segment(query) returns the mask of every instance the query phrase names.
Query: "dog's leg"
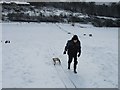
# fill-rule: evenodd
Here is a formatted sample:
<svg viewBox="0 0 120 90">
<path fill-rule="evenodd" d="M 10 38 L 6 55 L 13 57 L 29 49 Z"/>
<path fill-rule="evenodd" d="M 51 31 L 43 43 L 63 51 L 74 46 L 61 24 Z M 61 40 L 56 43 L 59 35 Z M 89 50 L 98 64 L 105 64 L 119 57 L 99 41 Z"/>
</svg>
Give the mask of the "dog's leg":
<svg viewBox="0 0 120 90">
<path fill-rule="evenodd" d="M 56 64 L 54 59 L 53 58 L 54 66 Z"/>
<path fill-rule="evenodd" d="M 56 62 L 54 59 L 54 64 L 55 66 Z"/>
<path fill-rule="evenodd" d="M 61 61 L 59 59 L 59 63 L 61 66 Z"/>
</svg>

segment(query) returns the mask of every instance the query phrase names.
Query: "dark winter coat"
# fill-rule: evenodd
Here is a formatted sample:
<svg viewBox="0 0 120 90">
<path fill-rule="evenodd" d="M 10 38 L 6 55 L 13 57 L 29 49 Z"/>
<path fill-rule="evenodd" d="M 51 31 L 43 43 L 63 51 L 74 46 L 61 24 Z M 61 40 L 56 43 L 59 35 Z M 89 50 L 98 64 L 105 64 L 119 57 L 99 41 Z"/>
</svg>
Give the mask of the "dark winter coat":
<svg viewBox="0 0 120 90">
<path fill-rule="evenodd" d="M 73 42 L 73 38 L 72 40 L 68 40 L 68 41 L 65 47 L 65 51 L 67 51 L 68 55 L 72 56 L 76 56 L 78 52 L 80 55 L 81 53 L 81 44 L 79 40 L 75 43 Z"/>
</svg>

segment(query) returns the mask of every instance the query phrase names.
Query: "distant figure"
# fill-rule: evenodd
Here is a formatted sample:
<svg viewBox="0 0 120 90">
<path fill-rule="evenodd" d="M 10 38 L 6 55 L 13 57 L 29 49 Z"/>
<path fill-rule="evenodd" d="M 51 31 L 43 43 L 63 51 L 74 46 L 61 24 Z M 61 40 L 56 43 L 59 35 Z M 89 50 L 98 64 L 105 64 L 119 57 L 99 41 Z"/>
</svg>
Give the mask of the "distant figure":
<svg viewBox="0 0 120 90">
<path fill-rule="evenodd" d="M 90 37 L 92 37 L 92 34 L 89 34 Z"/>
<path fill-rule="evenodd" d="M 10 41 L 8 40 L 6 40 L 5 43 L 10 43 Z"/>
<path fill-rule="evenodd" d="M 65 47 L 64 53 L 65 55 L 67 50 L 68 58 L 68 69 L 70 69 L 70 65 L 72 61 L 73 57 L 74 59 L 74 73 L 77 73 L 76 69 L 78 61 L 77 60 L 77 56 L 80 57 L 81 53 L 81 44 L 79 40 L 77 35 L 74 35 L 70 41 L 69 39 Z"/>
<path fill-rule="evenodd" d="M 83 35 L 86 36 L 86 34 Z"/>
</svg>

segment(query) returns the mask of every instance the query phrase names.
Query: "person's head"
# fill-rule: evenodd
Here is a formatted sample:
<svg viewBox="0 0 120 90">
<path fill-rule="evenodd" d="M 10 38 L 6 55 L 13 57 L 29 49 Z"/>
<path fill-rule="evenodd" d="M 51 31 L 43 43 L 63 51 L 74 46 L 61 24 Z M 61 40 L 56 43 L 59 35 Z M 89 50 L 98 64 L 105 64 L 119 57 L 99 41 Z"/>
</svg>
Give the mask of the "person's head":
<svg viewBox="0 0 120 90">
<path fill-rule="evenodd" d="M 72 38 L 72 39 L 75 44 L 78 40 L 78 36 L 76 35 L 75 34 Z"/>
</svg>

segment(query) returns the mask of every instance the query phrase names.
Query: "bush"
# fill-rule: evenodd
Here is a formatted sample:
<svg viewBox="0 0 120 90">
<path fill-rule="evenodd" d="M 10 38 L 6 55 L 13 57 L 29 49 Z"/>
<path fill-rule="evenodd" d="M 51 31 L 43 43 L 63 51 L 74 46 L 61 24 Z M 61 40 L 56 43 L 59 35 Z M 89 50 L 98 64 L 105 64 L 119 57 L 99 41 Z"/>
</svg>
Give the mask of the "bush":
<svg viewBox="0 0 120 90">
<path fill-rule="evenodd" d="M 104 25 L 100 22 L 102 21 L 98 18 L 93 18 L 91 21 L 92 25 L 98 27 L 102 27 Z"/>
</svg>

